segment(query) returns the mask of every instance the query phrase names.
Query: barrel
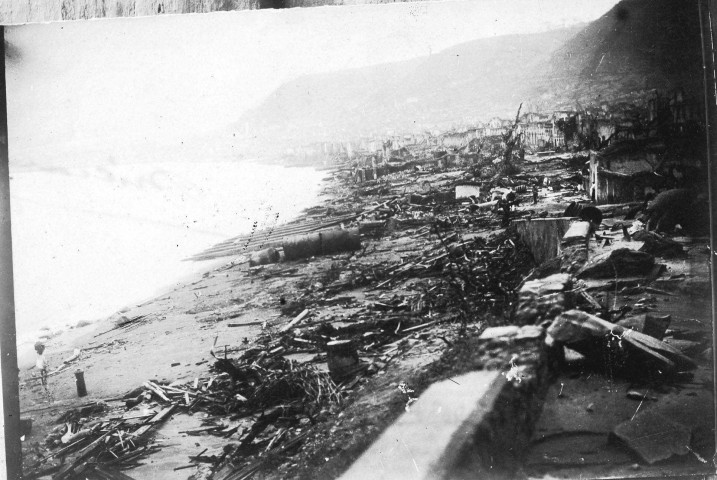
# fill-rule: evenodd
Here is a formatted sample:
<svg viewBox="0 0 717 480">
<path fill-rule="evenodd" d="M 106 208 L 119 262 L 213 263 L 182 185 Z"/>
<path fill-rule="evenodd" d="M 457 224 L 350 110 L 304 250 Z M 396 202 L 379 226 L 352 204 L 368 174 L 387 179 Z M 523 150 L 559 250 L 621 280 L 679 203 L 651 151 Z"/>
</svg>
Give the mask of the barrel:
<svg viewBox="0 0 717 480">
<path fill-rule="evenodd" d="M 77 393 L 79 397 L 83 397 L 87 395 L 87 392 L 84 378 L 84 374 L 82 370 L 79 369 L 75 371 Z"/>
<path fill-rule="evenodd" d="M 354 373 L 359 363 L 359 359 L 357 349 L 350 340 L 329 341 L 326 346 L 327 350 L 327 362 L 330 374 L 334 381 L 340 381 Z"/>
<path fill-rule="evenodd" d="M 358 228 L 354 228 L 348 230 L 338 229 L 326 230 L 306 235 L 300 235 L 291 237 L 285 240 L 282 245 L 284 252 L 284 256 L 286 261 L 321 255 L 325 255 L 349 251 L 357 250 L 361 248 L 361 242 Z"/>
</svg>

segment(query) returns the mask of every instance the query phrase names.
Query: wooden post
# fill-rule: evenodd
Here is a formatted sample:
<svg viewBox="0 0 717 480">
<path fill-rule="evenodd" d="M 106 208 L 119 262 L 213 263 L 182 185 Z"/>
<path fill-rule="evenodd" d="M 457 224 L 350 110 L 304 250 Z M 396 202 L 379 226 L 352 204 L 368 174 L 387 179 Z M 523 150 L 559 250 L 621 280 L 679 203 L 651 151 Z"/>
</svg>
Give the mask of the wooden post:
<svg viewBox="0 0 717 480">
<path fill-rule="evenodd" d="M 6 479 L 20 479 L 22 472 L 21 448 L 19 428 L 20 420 L 17 353 L 16 346 L 16 331 L 14 309 L 14 297 L 10 208 L 7 103 L 6 91 L 4 27 L 0 26 L 0 208 L 0 280 L 0 367 L 3 389 L 2 401 L 3 433 L 0 443 L 5 461 Z"/>
</svg>

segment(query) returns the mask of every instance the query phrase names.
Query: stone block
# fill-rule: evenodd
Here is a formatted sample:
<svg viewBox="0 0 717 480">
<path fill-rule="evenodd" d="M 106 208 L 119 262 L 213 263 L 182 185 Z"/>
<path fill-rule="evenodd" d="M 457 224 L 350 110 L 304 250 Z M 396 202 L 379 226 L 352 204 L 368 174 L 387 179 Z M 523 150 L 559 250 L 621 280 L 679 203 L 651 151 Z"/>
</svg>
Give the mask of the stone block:
<svg viewBox="0 0 717 480">
<path fill-rule="evenodd" d="M 471 443 L 471 437 L 494 404 L 499 392 L 506 385 L 506 379 L 497 371 L 478 371 L 434 384 L 425 391 L 398 420 L 385 431 L 381 436 L 351 467 L 341 478 L 345 480 L 373 478 L 379 480 L 441 478 L 440 472 L 445 472 L 463 447 Z"/>
<path fill-rule="evenodd" d="M 345 479 L 437 479 L 512 478 L 529 443 L 534 426 L 541 412 L 545 392 L 548 385 L 548 370 L 542 339 L 526 348 L 518 349 L 511 356 L 501 355 L 501 369 L 476 371 L 431 385 L 406 412 L 384 432 L 340 478 Z"/>
<path fill-rule="evenodd" d="M 590 222 L 573 222 L 561 240 L 561 245 L 568 245 L 578 243 L 583 243 L 587 244 L 591 234 L 591 227 Z"/>
<path fill-rule="evenodd" d="M 521 325 L 538 324 L 546 320 L 551 320 L 564 311 L 571 308 L 574 302 L 573 296 L 571 292 L 572 280 L 568 274 L 555 274 L 543 279 L 529 281 L 524 284 L 518 295 L 518 304 L 514 316 L 514 324 Z"/>
<path fill-rule="evenodd" d="M 585 278 L 605 278 L 637 276 L 644 276 L 649 274 L 655 264 L 654 256 L 646 253 L 633 250 L 626 248 L 621 248 L 610 252 L 598 255 L 588 261 L 580 270 L 577 274 L 578 277 Z"/>
<path fill-rule="evenodd" d="M 529 339 L 537 339 L 542 338 L 545 334 L 545 329 L 539 326 L 535 325 L 525 325 L 519 329 L 515 338 L 517 341 Z"/>
<path fill-rule="evenodd" d="M 550 380 L 550 351 L 546 346 L 544 328 L 530 325 L 520 328 L 512 326 L 488 328 L 481 336 L 468 338 L 455 362 L 474 365 L 475 371 L 433 384 L 383 433 L 343 475 L 342 479 L 436 479 L 514 478 L 532 436 L 534 426 L 539 417 Z"/>
<path fill-rule="evenodd" d="M 480 340 L 484 340 L 491 339 L 499 337 L 513 337 L 519 333 L 520 327 L 513 325 L 508 326 L 490 327 L 483 331 L 479 338 Z"/>
<path fill-rule="evenodd" d="M 671 315 L 658 315 L 653 313 L 649 313 L 642 317 L 631 317 L 618 321 L 617 324 L 630 329 L 643 333 L 659 340 L 662 340 L 670 323 L 671 319 Z"/>
</svg>

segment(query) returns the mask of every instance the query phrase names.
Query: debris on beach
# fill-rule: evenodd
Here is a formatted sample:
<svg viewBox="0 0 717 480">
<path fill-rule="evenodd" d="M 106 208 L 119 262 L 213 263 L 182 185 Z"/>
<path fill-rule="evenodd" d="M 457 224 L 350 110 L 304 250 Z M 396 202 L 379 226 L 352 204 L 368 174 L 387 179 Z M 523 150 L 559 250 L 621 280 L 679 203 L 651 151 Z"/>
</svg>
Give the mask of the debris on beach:
<svg viewBox="0 0 717 480">
<path fill-rule="evenodd" d="M 61 415 L 35 461 L 27 466 L 27 479 L 49 474 L 56 480 L 76 478 L 123 479 L 165 445 L 153 434 L 174 415 L 196 415 L 202 423 L 179 433 L 220 439 L 224 447 L 192 453 L 177 470 L 192 470 L 193 479 L 229 480 L 248 479 L 263 469 L 283 462 L 296 464 L 303 447 L 325 452 L 321 442 L 333 442 L 325 457 L 344 449 L 325 426 L 344 423 L 343 411 L 382 379 L 384 389 L 399 393 L 399 409 L 406 412 L 421 393 L 412 379 L 394 372 L 404 362 L 427 366 L 469 335 L 494 334 L 501 329 L 515 330 L 531 321 L 530 328 L 547 328 L 550 347 L 565 354 L 553 373 L 562 373 L 570 357 L 577 363 L 601 367 L 586 375 L 646 377 L 652 384 L 631 386 L 620 399 L 660 403 L 649 388 L 668 384 L 698 366 L 695 358 L 712 347 L 694 331 L 675 327 L 671 314 L 661 312 L 657 297 L 675 296 L 654 282 L 673 274 L 655 259 L 683 258 L 688 249 L 665 232 L 646 231 L 642 222 L 625 217 L 645 214 L 645 202 L 625 201 L 604 206 L 587 200 L 584 173 L 591 152 L 545 152 L 523 162 L 524 149 L 514 132 L 518 119 L 502 141 L 463 151 L 441 151 L 425 146 L 411 152 L 401 151 L 379 166 L 367 154 L 333 170 L 331 202 L 311 210 L 300 220 L 222 242 L 192 258 L 198 260 L 232 257 L 225 265 L 204 275 L 203 281 L 232 275 L 230 294 L 208 293 L 208 284 L 192 285 L 188 295 L 193 303 L 181 309 L 199 330 L 252 328 L 239 339 L 219 341 L 218 331 L 205 372 L 190 380 L 147 379 L 126 395 Z M 113 316 L 114 327 L 97 335 L 97 344 L 88 345 L 66 359 L 66 366 L 123 345 L 117 337 L 165 317 L 124 313 Z M 617 425 L 613 434 L 650 464 L 656 457 L 644 455 L 638 440 L 646 425 Z M 531 247 L 515 224 L 533 225 L 555 223 L 556 239 L 538 233 Z M 596 418 L 603 410 L 597 399 L 580 405 L 581 410 Z M 660 445 L 659 458 L 685 453 L 673 445 Z M 571 242 L 561 243 L 565 229 L 580 223 Z M 258 284 L 241 295 L 231 292 L 240 282 Z M 671 431 L 686 439 L 684 427 L 669 423 Z M 261 317 L 247 316 L 260 308 L 271 312 Z M 573 393 L 561 390 L 556 397 L 564 401 Z M 174 358 L 166 364 L 179 367 L 184 359 Z M 538 261 L 537 249 L 547 252 L 545 261 Z M 664 211 L 655 223 L 666 226 Z M 584 246 L 583 256 L 570 250 Z M 410 356 L 426 356 L 426 364 Z"/>
</svg>

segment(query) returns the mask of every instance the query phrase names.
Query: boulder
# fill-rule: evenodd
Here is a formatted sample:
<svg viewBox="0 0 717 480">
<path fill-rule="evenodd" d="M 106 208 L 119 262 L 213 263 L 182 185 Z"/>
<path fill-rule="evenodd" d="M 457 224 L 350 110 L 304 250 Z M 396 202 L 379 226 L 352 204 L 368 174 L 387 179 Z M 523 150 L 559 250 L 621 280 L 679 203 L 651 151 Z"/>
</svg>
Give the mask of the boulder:
<svg viewBox="0 0 717 480">
<path fill-rule="evenodd" d="M 650 273 L 655 263 L 654 256 L 650 254 L 633 250 L 626 248 L 620 248 L 607 253 L 600 254 L 591 259 L 578 271 L 577 276 L 581 278 L 607 278 L 637 276 L 644 276 Z"/>
<path fill-rule="evenodd" d="M 662 340 L 671 321 L 671 315 L 665 315 L 662 316 L 650 313 L 649 313 L 642 317 L 630 317 L 617 322 L 618 325 L 643 333 L 659 340 Z"/>
<path fill-rule="evenodd" d="M 565 310 L 571 308 L 574 301 L 572 293 L 572 278 L 567 274 L 555 274 L 542 279 L 527 281 L 519 291 L 517 307 L 513 316 L 513 320 L 516 325 L 540 324 L 543 320 L 551 320 Z"/>
<path fill-rule="evenodd" d="M 602 369 L 622 373 L 628 376 L 642 377 L 646 374 L 671 374 L 696 367 L 695 363 L 675 347 L 643 333 L 609 322 L 598 317 L 578 310 L 568 310 L 557 317 L 547 330 L 549 338 L 586 356 L 586 361 Z"/>
</svg>

